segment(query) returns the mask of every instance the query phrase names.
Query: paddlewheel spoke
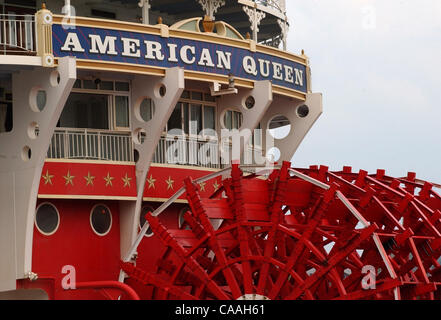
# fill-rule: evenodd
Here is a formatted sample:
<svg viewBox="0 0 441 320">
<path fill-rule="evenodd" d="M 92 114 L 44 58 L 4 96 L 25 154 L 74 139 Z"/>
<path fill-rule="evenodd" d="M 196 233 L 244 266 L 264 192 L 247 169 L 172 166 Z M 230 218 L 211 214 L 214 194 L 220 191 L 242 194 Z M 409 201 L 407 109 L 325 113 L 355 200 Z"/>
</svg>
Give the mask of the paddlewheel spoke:
<svg viewBox="0 0 441 320">
<path fill-rule="evenodd" d="M 330 172 L 327 167 L 312 166 L 308 169 L 291 169 L 287 162 L 266 177 L 243 173 L 237 164 L 231 167 L 231 177 L 224 180 L 221 188 L 209 198 L 201 198 L 198 185 L 189 178 L 185 180 L 186 197 L 190 208 L 184 215 L 185 229 L 174 230 L 161 223 L 161 218 L 147 214 L 146 218 L 156 237 L 161 240 L 166 249 L 158 261 L 154 272 L 146 272 L 129 263 L 123 263 L 122 268 L 129 277 L 145 285 L 154 286 L 152 299 L 425 299 L 441 299 L 441 266 L 438 261 L 441 255 L 441 198 L 430 183 L 416 179 L 414 174 L 398 179 L 387 176 L 383 169 L 370 176 L 365 170 L 354 174 L 349 166 L 338 172 Z"/>
</svg>

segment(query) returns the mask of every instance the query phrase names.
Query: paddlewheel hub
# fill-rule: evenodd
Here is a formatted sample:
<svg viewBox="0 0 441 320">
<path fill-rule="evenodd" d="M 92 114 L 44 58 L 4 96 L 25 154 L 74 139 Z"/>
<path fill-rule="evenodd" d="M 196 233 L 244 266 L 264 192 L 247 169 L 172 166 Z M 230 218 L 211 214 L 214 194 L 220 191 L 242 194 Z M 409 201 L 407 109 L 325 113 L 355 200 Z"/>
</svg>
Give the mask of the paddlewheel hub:
<svg viewBox="0 0 441 320">
<path fill-rule="evenodd" d="M 441 255 L 441 198 L 430 183 L 416 180 L 414 174 L 398 179 L 387 176 L 383 169 L 370 176 L 365 170 L 354 174 L 349 166 L 338 172 L 331 172 L 324 166 L 305 169 L 294 169 L 286 162 L 266 176 L 244 173 L 237 164 L 231 167 L 231 177 L 224 180 L 221 188 L 209 198 L 201 198 L 198 185 L 189 178 L 185 180 L 186 196 L 190 209 L 184 216 L 185 224 L 181 229 L 171 229 L 161 222 L 161 218 L 150 213 L 145 216 L 154 233 L 166 247 L 164 255 L 157 260 L 156 272 L 147 272 L 128 262 L 122 263 L 122 268 L 129 277 L 145 285 L 153 286 L 152 299 L 212 299 L 263 300 L 288 299 L 441 299 L 441 266 L 438 261 Z"/>
</svg>

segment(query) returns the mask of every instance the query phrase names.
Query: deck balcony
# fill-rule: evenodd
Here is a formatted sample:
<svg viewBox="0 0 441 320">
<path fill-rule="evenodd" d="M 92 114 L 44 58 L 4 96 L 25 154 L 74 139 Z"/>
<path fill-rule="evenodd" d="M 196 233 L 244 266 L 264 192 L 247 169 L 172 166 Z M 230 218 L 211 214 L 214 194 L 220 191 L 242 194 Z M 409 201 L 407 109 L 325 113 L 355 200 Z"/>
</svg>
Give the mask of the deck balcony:
<svg viewBox="0 0 441 320">
<path fill-rule="evenodd" d="M 37 53 L 36 45 L 35 22 L 35 17 L 31 15 L 0 14 L 0 51 L 2 55 L 28 55 L 35 56 Z"/>
<path fill-rule="evenodd" d="M 125 162 L 132 162 L 136 161 L 136 156 L 132 138 L 130 133 L 125 133 L 108 131 L 85 129 L 64 129 L 58 128 L 53 135 L 47 156 L 50 159 L 91 160 Z M 152 162 L 163 164 L 174 164 L 210 168 L 219 170 L 230 163 L 222 159 L 221 152 L 225 152 L 231 154 L 232 147 L 226 143 L 222 143 L 222 148 L 219 147 L 219 142 L 211 140 L 205 140 L 195 137 L 179 137 L 166 135 L 164 134 L 161 138 L 156 149 Z M 251 163 L 254 151 L 260 155 L 262 151 L 260 147 L 251 147 L 250 145 L 244 153 L 243 161 L 247 163 Z M 141 137 L 142 142 L 145 137 Z"/>
</svg>

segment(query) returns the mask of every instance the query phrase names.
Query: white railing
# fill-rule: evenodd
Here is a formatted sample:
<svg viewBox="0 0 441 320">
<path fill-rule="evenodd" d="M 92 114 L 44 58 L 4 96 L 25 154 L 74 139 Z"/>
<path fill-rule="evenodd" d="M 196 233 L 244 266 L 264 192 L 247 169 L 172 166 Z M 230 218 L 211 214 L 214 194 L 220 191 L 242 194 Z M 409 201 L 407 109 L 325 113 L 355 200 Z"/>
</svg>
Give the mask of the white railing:
<svg viewBox="0 0 441 320">
<path fill-rule="evenodd" d="M 0 14 L 0 46 L 3 54 L 10 54 L 25 53 L 30 54 L 36 53 L 35 28 L 35 19 L 33 15 Z"/>
<path fill-rule="evenodd" d="M 210 168 L 221 168 L 222 166 L 220 159 L 219 149 L 217 141 L 212 141 L 208 140 L 202 141 L 198 138 L 186 137 L 182 137 L 176 138 L 172 136 L 162 136 L 157 147 L 153 160 L 154 163 L 161 163 L 176 164 L 198 166 Z"/>
<path fill-rule="evenodd" d="M 134 162 L 134 148 L 132 138 L 130 133 L 126 133 L 87 129 L 57 129 L 53 136 L 48 150 L 47 157 L 54 159 L 84 159 L 114 161 Z M 223 149 L 226 154 L 221 155 L 218 141 L 196 137 L 179 137 L 164 135 L 160 139 L 153 158 L 153 163 L 174 164 L 195 166 L 218 169 L 223 168 L 230 164 L 231 146 L 227 143 L 223 144 Z M 249 146 L 244 153 L 244 157 L 245 163 L 253 163 L 254 152 L 261 154 L 261 150 Z M 142 143 L 146 137 L 141 137 Z"/>
<path fill-rule="evenodd" d="M 261 42 L 260 43 L 260 44 L 273 47 L 275 48 L 279 48 L 281 43 L 282 43 L 283 39 L 282 40 L 282 35 L 279 34 L 269 39 L 265 40 Z"/>
<path fill-rule="evenodd" d="M 57 129 L 52 138 L 51 144 L 48 150 L 48 158 L 81 159 L 106 160 L 113 161 L 133 161 L 133 152 L 132 139 L 130 134 L 123 133 L 107 132 L 84 129 L 85 130 L 69 129 L 61 130 Z"/>
</svg>

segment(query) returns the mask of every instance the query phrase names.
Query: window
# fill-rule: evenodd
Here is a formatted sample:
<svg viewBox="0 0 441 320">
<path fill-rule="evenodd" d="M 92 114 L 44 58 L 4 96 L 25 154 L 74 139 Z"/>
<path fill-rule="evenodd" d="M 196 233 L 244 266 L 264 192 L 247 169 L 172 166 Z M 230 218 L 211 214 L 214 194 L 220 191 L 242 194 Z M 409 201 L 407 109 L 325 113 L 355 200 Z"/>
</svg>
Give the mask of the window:
<svg viewBox="0 0 441 320">
<path fill-rule="evenodd" d="M 7 131 L 6 127 L 7 123 L 8 105 L 5 103 L 0 103 L 0 134 L 1 132 L 5 132 Z"/>
<path fill-rule="evenodd" d="M 253 141 L 254 146 L 262 146 L 262 132 L 261 125 L 259 122 L 259 124 L 255 131 L 254 130 Z"/>
<path fill-rule="evenodd" d="M 145 206 L 147 207 L 143 207 L 140 217 L 140 224 L 139 226 L 141 230 L 143 227 L 147 220 L 146 221 L 145 216 L 148 212 L 152 212 L 155 210 L 150 206 Z M 145 234 L 146 237 L 150 237 L 153 236 L 153 232 L 151 228 L 149 226 Z"/>
<path fill-rule="evenodd" d="M 60 220 L 58 211 L 55 206 L 50 203 L 43 203 L 38 206 L 36 212 L 35 220 L 35 224 L 38 230 L 43 234 L 48 236 L 54 234 L 57 230 L 59 226 L 59 222 Z"/>
<path fill-rule="evenodd" d="M 92 80 L 83 80 L 83 88 L 86 89 L 94 89 L 94 90 L 98 89 L 97 82 Z"/>
<path fill-rule="evenodd" d="M 191 95 L 193 100 L 195 100 L 202 101 L 203 99 L 203 94 L 200 92 L 192 92 L 192 94 Z"/>
<path fill-rule="evenodd" d="M 83 93 L 71 93 L 67 101 L 64 109 L 61 115 L 59 124 L 61 127 L 74 128 L 109 129 L 108 100 L 109 100 L 108 95 Z"/>
<path fill-rule="evenodd" d="M 224 118 L 224 122 L 225 128 L 231 130 L 233 128 L 232 119 L 232 111 L 227 111 L 225 114 Z"/>
<path fill-rule="evenodd" d="M 211 96 L 211 94 L 204 94 L 204 100 L 210 102 L 214 102 L 216 101 L 214 96 Z"/>
<path fill-rule="evenodd" d="M 114 85 L 113 81 L 101 81 L 99 84 L 99 89 L 102 90 L 106 90 L 113 91 L 114 89 Z"/>
<path fill-rule="evenodd" d="M 190 99 L 190 92 L 186 90 L 182 93 L 181 98 L 184 99 Z"/>
<path fill-rule="evenodd" d="M 143 100 L 140 106 L 140 113 L 143 120 L 147 122 L 152 119 L 155 111 L 155 108 L 153 100 L 147 98 Z"/>
<path fill-rule="evenodd" d="M 215 130 L 215 108 L 210 106 L 205 106 L 204 109 L 204 129 L 210 129 Z"/>
<path fill-rule="evenodd" d="M 115 127 L 118 128 L 127 128 L 130 126 L 129 123 L 129 101 L 128 96 L 115 96 Z"/>
<path fill-rule="evenodd" d="M 109 80 L 99 80 L 77 79 L 74 85 L 74 89 L 67 100 L 66 105 L 60 117 L 58 127 L 76 129 L 74 128 L 104 130 L 128 130 L 130 126 L 130 98 L 128 93 L 130 88 L 128 82 L 121 82 Z M 45 99 L 42 95 L 41 99 L 43 104 Z"/>
<path fill-rule="evenodd" d="M 184 133 L 188 135 L 189 133 L 189 124 L 190 126 L 189 117 L 189 104 L 187 103 L 182 103 L 183 112 L 184 116 L 183 115 L 184 127 Z"/>
<path fill-rule="evenodd" d="M 190 135 L 198 135 L 202 130 L 202 105 L 192 104 L 191 103 L 190 120 Z"/>
<path fill-rule="evenodd" d="M 188 91 L 184 91 L 179 102 L 178 103 L 169 119 L 166 130 L 169 131 L 175 129 L 182 130 L 187 135 L 200 136 L 202 131 L 204 135 L 212 135 L 215 133 L 216 125 L 216 105 L 214 99 L 210 99 L 211 95 L 205 94 L 201 92 Z"/>
<path fill-rule="evenodd" d="M 82 87 L 82 83 L 80 79 L 77 79 L 74 84 L 73 88 L 80 88 Z"/>
<path fill-rule="evenodd" d="M 112 216 L 110 211 L 108 207 L 100 204 L 95 206 L 94 207 L 91 212 L 90 219 L 90 223 L 93 230 L 97 235 L 102 236 L 106 235 L 110 230 L 111 229 L 112 221 Z"/>
<path fill-rule="evenodd" d="M 127 82 L 120 82 L 116 81 L 115 84 L 115 90 L 118 91 L 124 91 L 128 92 L 129 90 L 129 83 Z"/>
<path fill-rule="evenodd" d="M 241 113 L 236 111 L 229 110 L 225 112 L 224 118 L 224 122 L 225 128 L 231 130 L 240 128 L 242 124 L 242 115 Z"/>
<path fill-rule="evenodd" d="M 178 103 L 175 107 L 168 121 L 167 127 L 168 131 L 170 131 L 174 129 L 178 129 L 182 130 L 182 108 L 181 103 Z"/>
</svg>

